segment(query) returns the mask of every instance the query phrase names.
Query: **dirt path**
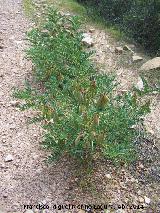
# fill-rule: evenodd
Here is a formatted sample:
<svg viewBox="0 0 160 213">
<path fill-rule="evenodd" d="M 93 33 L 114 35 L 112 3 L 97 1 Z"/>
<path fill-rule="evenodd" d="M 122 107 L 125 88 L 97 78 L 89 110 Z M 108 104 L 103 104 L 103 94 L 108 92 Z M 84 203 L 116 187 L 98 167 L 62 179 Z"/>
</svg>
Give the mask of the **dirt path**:
<svg viewBox="0 0 160 213">
<path fill-rule="evenodd" d="M 30 27 L 22 12 L 22 0 L 0 0 L 0 37 L 3 48 L 0 53 L 0 213 L 2 208 L 8 212 L 15 212 L 22 211 L 22 206 L 25 204 L 36 204 L 42 201 L 48 202 L 49 201 L 64 203 L 65 198 L 64 194 L 64 190 L 66 183 L 65 179 L 67 172 L 67 167 L 66 163 L 62 162 L 58 165 L 47 166 L 44 162 L 45 156 L 45 152 L 41 150 L 40 151 L 39 140 L 41 133 L 40 128 L 34 125 L 27 125 L 27 118 L 32 114 L 29 112 L 25 113 L 21 112 L 15 107 L 16 103 L 12 97 L 12 88 L 22 86 L 25 78 L 31 68 L 30 63 L 25 60 L 23 50 L 25 47 L 25 32 Z M 13 160 L 9 162 L 5 162 L 6 158 L 10 156 Z"/>
<path fill-rule="evenodd" d="M 142 212 L 156 212 L 158 199 L 157 180 L 151 178 L 151 182 L 140 181 L 139 176 L 134 175 L 136 171 L 128 171 L 127 168 L 116 168 L 105 162 L 97 162 L 93 176 L 90 184 L 86 185 L 85 190 L 81 189 L 86 183 L 80 180 L 80 174 L 75 175 L 74 170 L 78 170 L 72 161 L 68 161 L 65 158 L 56 164 L 48 165 L 43 161 L 46 159 L 46 152 L 40 148 L 39 144 L 42 139 L 42 131 L 39 126 L 33 125 L 27 125 L 27 121 L 33 112 L 21 112 L 16 107 L 16 103 L 12 96 L 13 87 L 19 87 L 23 86 L 25 78 L 31 71 L 31 65 L 28 61 L 24 59 L 24 53 L 23 51 L 26 47 L 25 40 L 25 32 L 30 26 L 23 14 L 22 9 L 22 0 L 0 0 L 0 46 L 3 46 L 0 50 L 0 143 L 0 212 L 24 212 L 23 205 L 31 204 L 34 205 L 40 203 L 47 204 L 51 206 L 55 204 L 98 204 L 102 203 L 115 205 L 123 203 L 128 204 L 143 204 L 148 209 L 148 205 L 145 203 L 144 196 L 148 197 L 151 201 L 152 208 L 147 210 L 142 210 Z M 113 44 L 109 37 L 102 31 L 97 31 L 92 35 L 96 41 L 95 46 L 97 50 L 96 60 L 105 64 L 108 69 L 114 69 L 119 70 L 119 79 L 121 81 L 121 89 L 128 89 L 133 81 L 135 82 L 137 78 L 137 71 L 133 71 L 133 67 L 129 69 L 124 66 L 117 66 L 121 61 L 122 57 L 115 54 L 114 49 L 117 44 Z M 140 175 L 145 173 L 147 168 L 141 166 L 137 168 L 140 170 Z M 132 210 L 120 211 L 113 210 L 107 212 L 133 212 Z M 57 212 L 49 210 L 44 212 Z M 43 212 L 37 210 L 38 213 Z M 140 210 L 135 212 L 141 212 Z"/>
</svg>

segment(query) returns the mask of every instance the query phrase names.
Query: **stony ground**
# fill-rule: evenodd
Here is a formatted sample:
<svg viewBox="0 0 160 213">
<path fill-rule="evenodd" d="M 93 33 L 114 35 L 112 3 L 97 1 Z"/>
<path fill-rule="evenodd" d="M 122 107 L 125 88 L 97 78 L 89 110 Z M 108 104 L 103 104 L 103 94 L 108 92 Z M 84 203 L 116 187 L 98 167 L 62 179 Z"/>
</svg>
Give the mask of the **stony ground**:
<svg viewBox="0 0 160 213">
<path fill-rule="evenodd" d="M 51 206 L 55 204 L 99 204 L 103 203 L 108 204 L 143 205 L 145 209 L 137 210 L 110 210 L 107 212 L 141 212 L 156 213 L 160 212 L 160 206 L 158 206 L 159 180 L 157 140 L 159 136 L 160 125 L 158 101 L 158 97 L 155 94 L 152 113 L 147 117 L 146 122 L 151 133 L 152 137 L 139 143 L 139 148 L 142 159 L 134 165 L 129 168 L 124 166 L 120 168 L 114 168 L 110 162 L 103 161 L 97 162 L 92 176 L 86 177 L 79 170 L 77 165 L 69 159 L 65 158 L 55 164 L 49 165 L 45 162 L 47 153 L 41 148 L 40 143 L 42 140 L 42 129 L 37 125 L 28 125 L 27 121 L 32 115 L 33 111 L 21 112 L 16 108 L 17 102 L 12 96 L 13 88 L 23 86 L 25 78 L 31 73 L 31 63 L 24 58 L 25 55 L 23 51 L 26 47 L 25 37 L 25 33 L 32 25 L 23 14 L 22 5 L 22 0 L 1 0 L 0 3 L 0 137 L 0 212 L 11 212 L 25 212 L 24 205 L 31 204 L 33 205 L 41 203 Z M 133 65 L 130 54 L 124 52 L 118 56 L 115 52 L 115 47 L 123 44 L 116 43 L 105 31 L 96 29 L 92 34 L 95 42 L 94 48 L 98 50 L 94 59 L 103 69 L 116 71 L 120 84 L 119 91 L 129 89 L 133 83 L 136 83 L 139 75 L 138 68 L 140 64 Z M 56 210 L 52 211 L 50 207 L 50 210 L 45 212 L 57 212 Z M 67 212 L 65 208 L 62 212 Z M 43 212 L 37 210 L 36 212 Z"/>
</svg>

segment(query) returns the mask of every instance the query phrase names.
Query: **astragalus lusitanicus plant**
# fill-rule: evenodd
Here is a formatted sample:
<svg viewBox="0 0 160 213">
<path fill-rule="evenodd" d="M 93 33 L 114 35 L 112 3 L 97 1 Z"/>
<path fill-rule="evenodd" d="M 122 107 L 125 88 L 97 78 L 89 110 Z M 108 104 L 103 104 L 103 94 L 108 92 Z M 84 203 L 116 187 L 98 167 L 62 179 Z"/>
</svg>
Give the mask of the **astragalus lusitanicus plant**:
<svg viewBox="0 0 160 213">
<path fill-rule="evenodd" d="M 28 39 L 30 42 L 30 47 L 27 51 L 27 56 L 32 61 L 34 69 L 34 73 L 37 83 L 41 83 L 41 88 L 39 89 L 28 84 L 25 90 L 16 90 L 15 95 L 19 98 L 24 99 L 26 103 L 20 107 L 24 109 L 31 107 L 36 110 L 38 114 L 34 121 L 42 121 L 44 132 L 44 146 L 52 151 L 52 155 L 49 159 L 55 159 L 65 154 L 77 159 L 86 162 L 92 161 L 95 158 L 104 156 L 116 162 L 126 162 L 134 159 L 135 153 L 134 141 L 139 133 L 133 126 L 141 122 L 141 118 L 145 113 L 149 112 L 149 108 L 148 103 L 141 104 L 136 92 L 128 92 L 123 95 L 115 95 L 116 82 L 113 76 L 99 73 L 91 62 L 90 57 L 92 53 L 87 53 L 82 43 L 83 34 L 80 30 L 80 22 L 78 17 L 74 16 L 67 16 L 63 15 L 49 7 L 45 22 L 41 26 L 31 30 L 28 34 Z"/>
</svg>

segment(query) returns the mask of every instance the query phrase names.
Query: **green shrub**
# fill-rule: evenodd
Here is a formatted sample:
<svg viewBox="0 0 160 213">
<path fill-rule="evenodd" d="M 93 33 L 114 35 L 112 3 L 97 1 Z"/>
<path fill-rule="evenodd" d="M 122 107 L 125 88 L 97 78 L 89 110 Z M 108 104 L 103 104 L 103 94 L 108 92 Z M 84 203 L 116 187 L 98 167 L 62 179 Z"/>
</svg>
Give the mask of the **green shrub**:
<svg viewBox="0 0 160 213">
<path fill-rule="evenodd" d="M 33 120 L 36 121 L 41 121 L 45 131 L 44 140 L 44 147 L 49 149 L 53 152 L 49 159 L 56 159 L 65 153 L 84 162 L 89 162 L 98 157 L 105 156 L 115 162 L 128 162 L 135 159 L 135 147 L 134 143 L 140 132 L 134 129 L 132 125 L 137 125 L 141 122 L 144 115 L 149 112 L 149 106 L 148 102 L 142 104 L 136 91 L 128 92 L 123 95 L 116 95 L 115 89 L 117 84 L 114 76 L 110 75 L 97 73 L 96 69 L 90 60 L 91 53 L 86 52 L 82 43 L 82 33 L 80 30 L 80 21 L 76 16 L 70 17 L 63 16 L 50 7 L 45 23 L 40 27 L 32 30 L 28 33 L 28 38 L 30 42 L 31 46 L 27 52 L 28 58 L 32 60 L 34 66 L 36 81 L 41 83 L 41 87 L 33 87 L 27 84 L 25 90 L 16 90 L 14 95 L 18 98 L 23 99 L 27 102 L 20 107 L 24 110 L 31 107 L 36 110 L 38 114 Z"/>
<path fill-rule="evenodd" d="M 102 0 L 79 0 L 77 1 L 82 2 L 88 5 L 88 10 L 93 11 L 93 7 L 97 14 L 102 17 L 108 22 L 118 25 L 121 29 L 139 43 L 147 50 L 155 54 L 160 52 L 160 35 L 159 37 L 160 31 L 160 1 L 158 0 Z"/>
</svg>

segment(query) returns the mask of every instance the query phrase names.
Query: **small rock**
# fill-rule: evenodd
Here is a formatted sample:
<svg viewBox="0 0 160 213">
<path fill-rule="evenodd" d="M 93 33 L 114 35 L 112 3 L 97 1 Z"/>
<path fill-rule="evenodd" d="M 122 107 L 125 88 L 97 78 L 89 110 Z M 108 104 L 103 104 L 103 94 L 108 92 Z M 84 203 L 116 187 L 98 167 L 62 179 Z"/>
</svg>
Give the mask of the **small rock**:
<svg viewBox="0 0 160 213">
<path fill-rule="evenodd" d="M 83 210 L 79 210 L 81 211 L 78 211 L 78 213 L 87 213 Z"/>
<path fill-rule="evenodd" d="M 106 176 L 105 174 L 106 178 L 111 179 L 112 178 L 110 174 L 106 174 Z"/>
<path fill-rule="evenodd" d="M 136 182 L 136 179 L 135 178 L 131 178 L 130 181 L 132 182 Z"/>
<path fill-rule="evenodd" d="M 88 47 L 90 47 L 94 45 L 93 39 L 92 39 L 90 35 L 86 33 L 83 33 L 83 36 L 82 43 Z"/>
<path fill-rule="evenodd" d="M 12 41 L 13 40 L 15 40 L 15 38 L 16 37 L 12 36 L 8 39 Z"/>
<path fill-rule="evenodd" d="M 119 209 L 114 212 L 116 213 L 126 213 L 121 209 Z"/>
<path fill-rule="evenodd" d="M 140 69 L 142 71 L 147 71 L 160 68 L 160 57 L 156 57 L 152 59 L 143 64 Z"/>
<path fill-rule="evenodd" d="M 13 41 L 18 45 L 23 43 L 23 41 L 19 40 L 21 41 L 15 41 L 17 40 Z"/>
<path fill-rule="evenodd" d="M 136 88 L 139 90 L 143 90 L 144 86 L 142 79 L 139 77 L 138 79 L 138 83 L 136 84 Z"/>
<path fill-rule="evenodd" d="M 4 198 L 7 198 L 8 196 L 7 192 L 6 194 L 5 192 L 3 195 Z"/>
<path fill-rule="evenodd" d="M 67 12 L 68 13 L 64 13 L 65 16 L 72 16 L 71 13 Z"/>
<path fill-rule="evenodd" d="M 59 13 L 63 16 L 72 16 L 72 14 L 68 12 L 59 11 L 61 12 Z"/>
<path fill-rule="evenodd" d="M 11 131 L 12 130 L 16 128 L 16 124 L 15 126 L 14 124 L 10 126 Z"/>
<path fill-rule="evenodd" d="M 6 168 L 5 164 L 1 164 L 0 167 L 1 168 L 3 169 Z"/>
<path fill-rule="evenodd" d="M 115 53 L 118 54 L 122 54 L 123 52 L 123 48 L 121 47 L 116 47 L 115 49 Z"/>
<path fill-rule="evenodd" d="M 138 167 L 142 169 L 144 169 L 143 163 L 142 165 L 140 162 Z"/>
<path fill-rule="evenodd" d="M 136 55 L 132 56 L 133 63 L 134 62 L 138 62 L 143 60 L 143 58 L 137 55 Z"/>
<path fill-rule="evenodd" d="M 8 154 L 5 159 L 5 162 L 9 162 L 13 161 L 13 156 L 10 154 Z"/>
<path fill-rule="evenodd" d="M 14 107 L 19 105 L 21 103 L 18 101 L 12 101 L 11 100 L 10 105 Z"/>
<path fill-rule="evenodd" d="M 94 30 L 96 29 L 93 28 L 89 29 L 90 34 L 91 33 L 94 33 L 96 31 Z"/>
<path fill-rule="evenodd" d="M 139 201 L 140 203 L 144 203 L 144 199 L 141 197 L 139 197 Z"/>
<path fill-rule="evenodd" d="M 141 189 L 140 191 L 139 189 L 137 192 L 138 195 L 141 195 L 142 193 Z"/>
<path fill-rule="evenodd" d="M 156 134 L 155 133 L 151 128 L 147 127 L 146 128 L 147 132 L 151 134 L 152 135 Z"/>
<path fill-rule="evenodd" d="M 151 201 L 150 198 L 149 198 L 145 196 L 144 199 L 146 204 L 150 204 Z"/>
</svg>

